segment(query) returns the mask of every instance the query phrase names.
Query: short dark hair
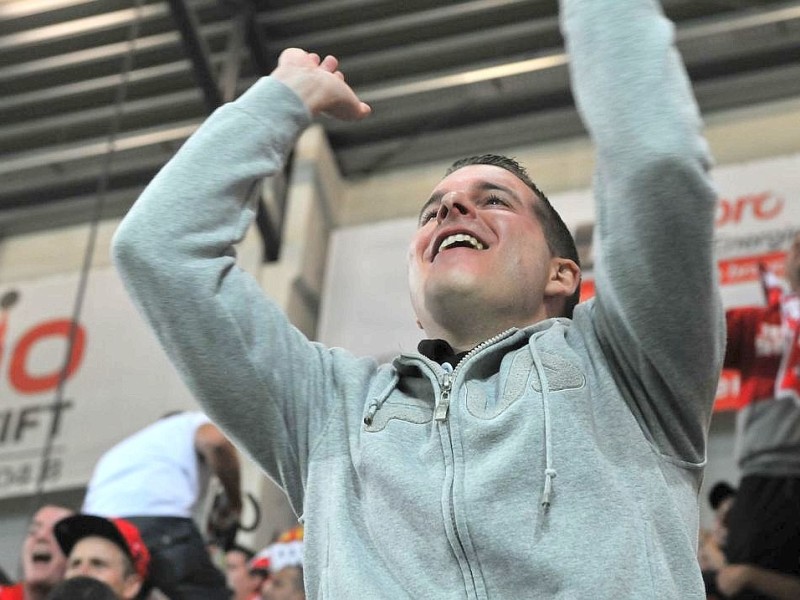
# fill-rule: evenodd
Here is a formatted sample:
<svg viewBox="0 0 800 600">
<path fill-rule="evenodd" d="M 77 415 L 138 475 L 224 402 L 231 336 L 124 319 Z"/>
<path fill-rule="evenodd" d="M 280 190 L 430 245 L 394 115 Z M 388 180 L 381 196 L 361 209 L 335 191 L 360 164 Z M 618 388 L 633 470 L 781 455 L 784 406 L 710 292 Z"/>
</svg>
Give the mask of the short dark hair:
<svg viewBox="0 0 800 600">
<path fill-rule="evenodd" d="M 48 600 L 117 600 L 117 596 L 113 589 L 105 583 L 96 579 L 84 576 L 77 576 L 66 580 L 61 583 L 52 590 L 47 597 Z"/>
<path fill-rule="evenodd" d="M 530 188 L 540 201 L 534 203 L 534 210 L 541 224 L 550 252 L 555 256 L 572 260 L 580 267 L 580 261 L 575 242 L 569 229 L 544 193 L 533 181 L 525 168 L 513 158 L 501 155 L 491 154 L 486 154 L 458 159 L 446 170 L 445 177 L 457 170 L 470 165 L 486 165 L 499 167 L 513 174 Z M 576 290 L 565 302 L 562 316 L 571 318 L 575 307 L 580 299 L 580 279 Z"/>
<path fill-rule="evenodd" d="M 727 499 L 736 495 L 736 489 L 726 481 L 719 481 L 711 489 L 708 496 L 709 503 L 714 511 Z"/>
<path fill-rule="evenodd" d="M 227 548 L 226 553 L 233 552 L 238 552 L 244 555 L 247 561 L 251 560 L 255 556 L 255 552 L 251 549 L 242 545 L 234 543 L 229 547 Z"/>
</svg>

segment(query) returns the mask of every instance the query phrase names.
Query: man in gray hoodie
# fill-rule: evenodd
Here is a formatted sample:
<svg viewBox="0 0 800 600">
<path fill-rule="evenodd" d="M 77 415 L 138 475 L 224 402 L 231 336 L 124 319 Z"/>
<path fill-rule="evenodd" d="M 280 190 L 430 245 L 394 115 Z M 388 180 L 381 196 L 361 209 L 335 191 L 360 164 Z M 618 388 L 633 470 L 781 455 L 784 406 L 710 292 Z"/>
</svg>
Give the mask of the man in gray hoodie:
<svg viewBox="0 0 800 600">
<path fill-rule="evenodd" d="M 298 135 L 320 112 L 344 119 L 366 118 L 370 110 L 346 83 L 335 59 L 287 49 L 273 74 L 212 115 L 144 191 L 115 236 L 114 255 L 129 290 L 207 413 L 284 488 L 294 509 L 306 521 L 305 580 L 309 598 L 517 598 L 700 599 L 705 596 L 696 557 L 698 518 L 697 495 L 705 459 L 706 433 L 723 353 L 723 319 L 712 252 L 715 194 L 707 174 L 710 163 L 690 85 L 673 44 L 675 31 L 655 0 L 561 0 L 561 22 L 570 54 L 574 96 L 597 150 L 596 195 L 600 245 L 595 299 L 572 308 L 581 275 L 573 245 L 544 195 L 513 161 L 492 155 L 458 162 L 427 198 L 409 252 L 409 278 L 414 309 L 429 340 L 387 365 L 308 341 L 235 263 L 233 245 L 244 236 L 255 211 L 243 200 L 256 181 L 279 170 Z"/>
</svg>

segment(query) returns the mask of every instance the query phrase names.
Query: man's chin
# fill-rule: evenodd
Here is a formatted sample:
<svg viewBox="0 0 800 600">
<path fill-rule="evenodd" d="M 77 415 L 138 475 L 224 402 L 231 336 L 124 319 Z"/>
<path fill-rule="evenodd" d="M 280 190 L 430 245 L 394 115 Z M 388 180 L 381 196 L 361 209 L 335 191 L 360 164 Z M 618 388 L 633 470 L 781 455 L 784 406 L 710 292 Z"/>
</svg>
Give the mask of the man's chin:
<svg viewBox="0 0 800 600">
<path fill-rule="evenodd" d="M 47 578 L 45 579 L 39 579 L 25 580 L 25 585 L 31 590 L 40 591 L 48 591 L 57 585 L 61 581 Z"/>
<path fill-rule="evenodd" d="M 480 312 L 486 305 L 485 286 L 469 278 L 457 278 L 445 281 L 440 281 L 428 288 L 425 298 L 425 304 L 429 312 L 437 322 L 448 322 L 454 319 L 462 320 L 469 315 L 473 315 Z"/>
<path fill-rule="evenodd" d="M 485 288 L 486 283 L 486 278 L 480 276 L 476 273 L 470 270 L 464 269 L 450 269 L 446 272 L 440 273 L 433 277 L 428 282 L 427 294 L 435 297 L 444 299 L 445 301 L 455 297 L 460 297 L 466 294 L 473 295 Z"/>
<path fill-rule="evenodd" d="M 54 586 L 64 578 L 57 575 L 51 566 L 42 566 L 40 567 L 35 567 L 29 571 L 29 575 L 25 579 L 26 584 L 30 587 L 38 589 L 48 589 Z"/>
</svg>

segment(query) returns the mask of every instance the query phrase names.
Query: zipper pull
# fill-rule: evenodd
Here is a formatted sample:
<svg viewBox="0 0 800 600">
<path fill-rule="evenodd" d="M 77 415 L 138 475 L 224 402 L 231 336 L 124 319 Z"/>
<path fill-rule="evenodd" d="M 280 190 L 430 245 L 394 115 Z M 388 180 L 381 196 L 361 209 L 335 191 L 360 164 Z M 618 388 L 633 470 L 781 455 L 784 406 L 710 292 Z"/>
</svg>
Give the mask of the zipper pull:
<svg viewBox="0 0 800 600">
<path fill-rule="evenodd" d="M 440 421 L 445 421 L 447 417 L 449 406 L 450 393 L 452 385 L 452 376 L 453 368 L 450 363 L 443 363 L 442 367 L 444 371 L 441 384 L 441 392 L 439 401 L 436 406 L 434 416 L 435 420 Z"/>
</svg>

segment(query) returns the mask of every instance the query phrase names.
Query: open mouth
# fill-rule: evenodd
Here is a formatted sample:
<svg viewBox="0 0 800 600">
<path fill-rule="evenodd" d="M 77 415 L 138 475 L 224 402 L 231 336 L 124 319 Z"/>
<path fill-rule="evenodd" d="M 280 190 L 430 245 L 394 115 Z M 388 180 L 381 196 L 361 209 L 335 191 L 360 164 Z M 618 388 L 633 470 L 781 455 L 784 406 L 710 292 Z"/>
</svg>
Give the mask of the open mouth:
<svg viewBox="0 0 800 600">
<path fill-rule="evenodd" d="M 471 234 L 458 233 L 447 236 L 441 241 L 436 249 L 436 254 L 444 250 L 455 248 L 468 248 L 478 250 L 485 250 L 485 245 Z"/>
<path fill-rule="evenodd" d="M 35 551 L 31 556 L 33 563 L 38 564 L 45 564 L 49 563 L 52 559 L 52 555 L 50 552 L 42 551 Z"/>
</svg>

